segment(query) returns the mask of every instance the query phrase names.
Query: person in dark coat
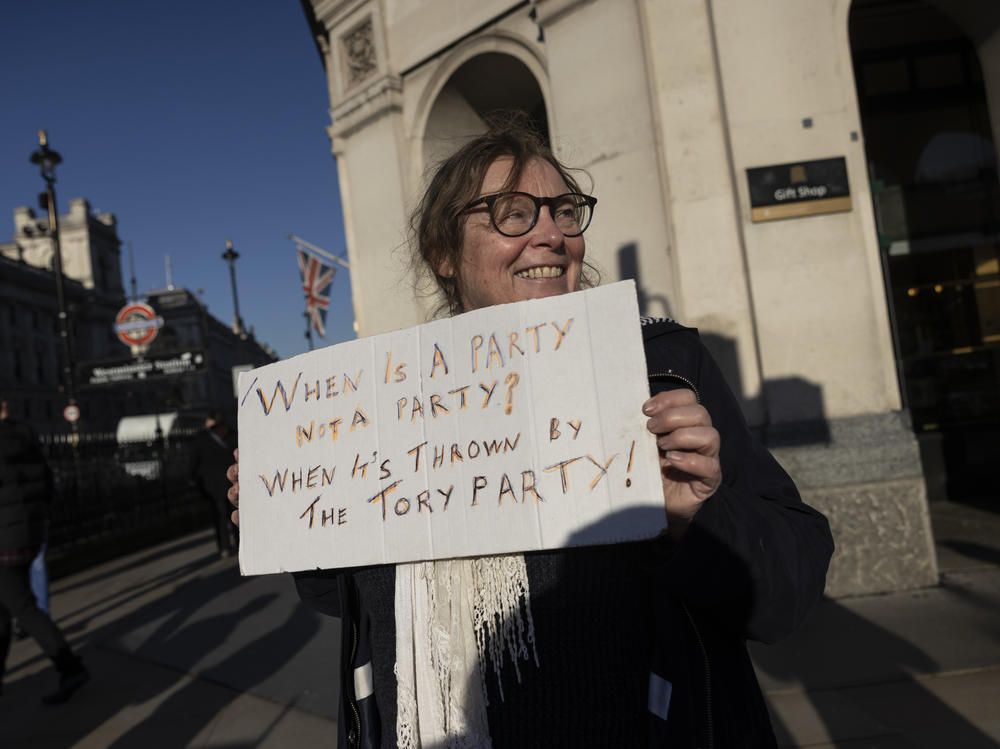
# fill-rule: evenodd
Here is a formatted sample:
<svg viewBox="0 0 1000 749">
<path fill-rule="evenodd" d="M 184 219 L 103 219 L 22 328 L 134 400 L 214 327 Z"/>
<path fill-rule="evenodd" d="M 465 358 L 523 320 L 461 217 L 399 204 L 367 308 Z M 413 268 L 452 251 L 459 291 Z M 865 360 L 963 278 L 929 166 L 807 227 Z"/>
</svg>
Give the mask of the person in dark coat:
<svg viewBox="0 0 1000 749">
<path fill-rule="evenodd" d="M 659 448 L 667 531 L 652 540 L 477 558 L 294 573 L 300 598 L 317 611 L 342 619 L 339 746 L 378 749 L 454 746 L 496 749 L 511 747 L 705 747 L 751 749 L 777 746 L 768 711 L 745 646 L 748 638 L 773 643 L 798 628 L 821 597 L 833 543 L 827 519 L 803 503 L 791 479 L 748 429 L 737 401 L 695 330 L 668 320 L 640 319 L 651 397 L 637 404 Z M 499 126 L 469 141 L 437 168 L 413 217 L 415 259 L 434 277 L 450 314 L 577 291 L 590 285 L 583 238 L 596 204 L 537 134 L 516 125 Z M 229 468 L 231 503 L 239 505 L 239 467 Z"/>
<path fill-rule="evenodd" d="M 80 659 L 75 655 L 62 632 L 46 612 L 39 609 L 30 586 L 30 567 L 45 538 L 45 525 L 53 487 L 50 473 L 33 431 L 29 426 L 9 418 L 8 402 L 0 397 L 0 690 L 12 633 L 12 617 L 16 617 L 20 625 L 53 661 L 60 677 L 57 689 L 43 698 L 43 703 L 52 704 L 64 702 L 91 677 Z"/>
<path fill-rule="evenodd" d="M 191 477 L 211 509 L 219 554 L 222 558 L 232 556 L 238 548 L 238 534 L 229 517 L 230 511 L 227 499 L 228 482 L 225 477 L 226 468 L 232 463 L 233 452 L 237 445 L 237 432 L 230 427 L 225 412 L 216 409 L 205 419 L 205 427 L 195 438 L 192 446 Z"/>
</svg>

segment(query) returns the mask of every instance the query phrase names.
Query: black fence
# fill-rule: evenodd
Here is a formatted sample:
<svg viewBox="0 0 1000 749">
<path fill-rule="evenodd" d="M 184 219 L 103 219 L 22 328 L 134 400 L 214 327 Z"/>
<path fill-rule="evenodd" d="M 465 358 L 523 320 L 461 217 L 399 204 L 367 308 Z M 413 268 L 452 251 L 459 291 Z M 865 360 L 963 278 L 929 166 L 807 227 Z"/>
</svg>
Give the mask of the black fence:
<svg viewBox="0 0 1000 749">
<path fill-rule="evenodd" d="M 190 449 L 195 431 L 189 430 L 144 442 L 119 443 L 114 433 L 81 434 L 75 444 L 69 435 L 41 435 L 41 441 L 55 480 L 55 495 L 50 507 L 48 562 L 53 575 L 114 558 L 166 539 L 209 526 L 212 512 L 192 482 L 189 467 Z"/>
</svg>

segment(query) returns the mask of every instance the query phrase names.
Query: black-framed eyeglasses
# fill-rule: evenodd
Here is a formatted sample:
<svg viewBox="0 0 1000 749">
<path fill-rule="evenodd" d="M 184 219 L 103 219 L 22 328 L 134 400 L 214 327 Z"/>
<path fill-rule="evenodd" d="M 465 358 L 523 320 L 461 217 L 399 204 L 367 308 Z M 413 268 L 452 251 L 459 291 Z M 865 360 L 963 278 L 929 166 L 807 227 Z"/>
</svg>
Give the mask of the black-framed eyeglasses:
<svg viewBox="0 0 1000 749">
<path fill-rule="evenodd" d="M 547 206 L 558 229 L 567 237 L 580 236 L 589 226 L 597 199 L 580 193 L 566 193 L 558 196 L 541 198 L 524 192 L 504 192 L 479 197 L 464 207 L 460 214 L 484 203 L 487 207 L 492 224 L 499 233 L 509 237 L 517 237 L 528 233 L 537 223 L 542 206 Z"/>
</svg>

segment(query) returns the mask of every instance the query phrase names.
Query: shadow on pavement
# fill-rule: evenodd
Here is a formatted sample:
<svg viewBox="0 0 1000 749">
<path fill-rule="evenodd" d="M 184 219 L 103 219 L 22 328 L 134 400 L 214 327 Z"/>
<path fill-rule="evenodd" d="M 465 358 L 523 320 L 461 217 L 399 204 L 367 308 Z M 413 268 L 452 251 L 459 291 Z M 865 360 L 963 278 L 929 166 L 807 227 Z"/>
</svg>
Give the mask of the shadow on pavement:
<svg viewBox="0 0 1000 749">
<path fill-rule="evenodd" d="M 121 570 L 130 570 L 155 561 L 149 578 L 138 574 L 134 582 L 111 588 L 105 596 L 79 604 L 89 585 L 119 575 L 111 568 L 81 582 L 73 581 L 67 603 L 73 610 L 58 617 L 72 622 L 68 629 L 93 677 L 70 702 L 53 709 L 39 705 L 38 697 L 51 688 L 56 676 L 48 664 L 41 672 L 30 668 L 45 658 L 39 653 L 21 661 L 8 673 L 0 711 L 4 746 L 111 746 L 118 747 L 187 746 L 244 693 L 251 692 L 275 702 L 276 723 L 291 706 L 335 717 L 336 700 L 309 685 L 320 679 L 335 681 L 338 637 L 323 632 L 319 616 L 300 604 L 288 575 L 242 578 L 233 562 L 214 562 L 214 554 L 192 556 L 193 543 L 126 560 Z M 328 666 L 316 659 L 317 645 L 330 656 Z M 180 551 L 188 551 L 173 567 L 167 557 Z M 143 605 L 142 597 L 162 593 Z M 311 655 L 303 652 L 316 639 Z M 108 619 L 118 609 L 124 613 Z"/>
<path fill-rule="evenodd" d="M 796 709 L 781 709 L 782 695 L 771 695 L 772 718 L 780 747 L 817 743 L 839 747 L 891 747 L 914 746 L 996 749 L 997 743 L 933 693 L 917 676 L 937 672 L 941 665 L 915 645 L 832 601 L 826 600 L 799 632 L 776 646 L 753 644 L 750 651 L 760 674 L 804 688 L 811 711 L 802 718 L 819 718 L 827 736 L 803 736 L 803 725 L 794 725 Z"/>
<path fill-rule="evenodd" d="M 287 661 L 318 629 L 315 615 L 298 605 L 273 629 L 261 638 L 249 643 L 199 674 L 199 678 L 229 686 L 235 681 L 245 688 L 262 682 L 281 669 Z M 215 690 L 211 694 L 215 699 L 205 699 L 205 692 L 198 683 L 190 682 L 187 686 L 175 691 L 156 708 L 155 712 L 118 739 L 112 746 L 118 749 L 164 745 L 164 737 L 169 736 L 170 746 L 188 746 L 196 735 L 216 718 L 239 693 L 234 691 Z M 181 612 L 176 612 L 171 622 L 165 623 L 137 652 L 161 657 L 163 650 L 174 655 L 188 669 L 195 669 L 201 652 L 223 646 L 229 634 L 248 616 L 274 601 L 274 596 L 258 596 L 248 602 L 240 609 L 229 614 L 213 616 L 202 621 L 185 624 Z"/>
<path fill-rule="evenodd" d="M 131 569 L 137 569 L 178 553 L 199 547 L 204 544 L 204 534 L 198 534 L 173 541 L 156 548 L 133 555 L 121 566 L 107 566 L 103 564 L 98 566 L 98 571 L 89 576 L 81 575 L 72 584 L 61 587 L 63 593 L 87 586 L 119 576 Z M 217 557 L 213 552 L 200 557 L 204 566 Z"/>
<path fill-rule="evenodd" d="M 938 545 L 949 549 L 965 557 L 990 564 L 995 565 L 1000 565 L 1000 549 L 973 542 L 950 540 L 943 540 L 938 542 Z"/>
</svg>

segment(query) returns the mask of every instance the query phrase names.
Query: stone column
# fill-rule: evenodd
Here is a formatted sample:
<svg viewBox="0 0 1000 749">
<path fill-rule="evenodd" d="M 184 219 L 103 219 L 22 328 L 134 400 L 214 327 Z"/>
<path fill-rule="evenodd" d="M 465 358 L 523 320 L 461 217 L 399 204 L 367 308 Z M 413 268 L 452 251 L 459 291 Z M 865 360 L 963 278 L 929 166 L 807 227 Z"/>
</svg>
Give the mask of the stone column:
<svg viewBox="0 0 1000 749">
<path fill-rule="evenodd" d="M 674 293 L 674 271 L 668 232 L 661 158 L 651 102 L 645 38 L 637 5 L 633 0 L 618 2 L 580 2 L 576 0 L 541 0 L 537 3 L 538 19 L 544 31 L 550 98 L 550 118 L 554 150 L 569 166 L 584 168 L 592 178 L 599 202 L 591 228 L 587 231 L 587 255 L 598 264 L 604 282 L 635 277 L 639 291 L 640 306 L 644 314 L 675 317 L 679 314 Z M 589 181 L 584 177 L 580 185 L 587 190 Z"/>
<path fill-rule="evenodd" d="M 367 336 L 400 327 L 400 321 L 419 322 L 423 320 L 412 290 L 406 230 L 406 206 L 407 162 L 402 120 L 402 82 L 389 66 L 379 2 L 327 4 L 317 9 L 317 21 L 328 33 L 321 48 L 326 64 L 332 105 L 329 133 L 337 163 L 358 336 Z"/>
</svg>

